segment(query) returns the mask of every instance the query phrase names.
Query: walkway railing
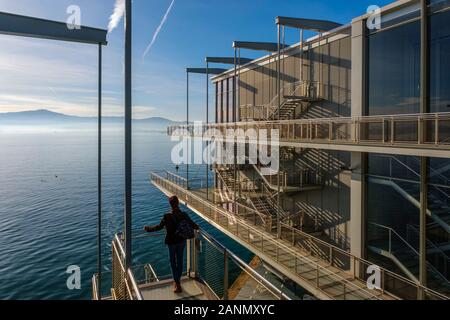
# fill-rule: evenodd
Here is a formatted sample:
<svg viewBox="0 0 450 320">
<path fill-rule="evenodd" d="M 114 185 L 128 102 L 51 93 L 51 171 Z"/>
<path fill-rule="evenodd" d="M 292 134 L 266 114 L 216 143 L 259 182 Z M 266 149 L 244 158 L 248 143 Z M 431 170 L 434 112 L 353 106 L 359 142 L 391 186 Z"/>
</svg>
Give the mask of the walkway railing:
<svg viewBox="0 0 450 320">
<path fill-rule="evenodd" d="M 290 300 L 290 297 L 283 292 L 284 286 L 278 287 L 266 279 L 248 264 L 210 235 L 204 231 L 200 231 L 195 240 L 191 240 L 188 245 L 188 268 L 197 279 L 201 279 L 217 297 L 222 300 Z M 241 290 L 245 286 L 251 291 Z"/>
<path fill-rule="evenodd" d="M 218 227 L 233 235 L 248 246 L 257 255 L 268 260 L 274 266 L 286 271 L 288 277 L 302 279 L 303 284 L 307 284 L 330 299 L 383 299 L 388 297 L 387 292 L 404 299 L 416 299 L 422 291 L 428 299 L 449 299 L 444 296 L 387 270 L 380 268 L 382 276 L 383 287 L 378 290 L 369 290 L 365 284 L 368 277 L 367 270 L 373 264 L 291 227 L 286 225 L 282 225 L 282 239 L 278 239 L 275 235 L 261 228 L 239 214 L 234 214 L 171 182 L 152 172 L 151 177 L 153 183 L 166 193 L 176 195 L 192 209 L 211 221 Z"/>
<path fill-rule="evenodd" d="M 125 269 L 125 252 L 123 248 L 122 242 L 118 235 L 116 235 L 112 243 L 112 296 L 113 300 L 143 300 L 143 298 L 131 269 Z"/>
<path fill-rule="evenodd" d="M 283 285 L 277 286 L 266 279 L 248 264 L 206 232 L 202 230 L 196 233 L 196 238 L 187 242 L 187 262 L 186 271 L 183 275 L 197 281 L 209 289 L 211 298 L 222 300 L 248 299 L 271 300 L 290 300 L 289 296 L 284 293 L 285 289 Z M 158 284 L 163 281 L 171 279 L 171 275 L 158 276 L 154 265 L 161 262 L 159 257 L 157 261 L 145 261 L 148 263 L 133 266 L 129 273 L 133 280 L 130 286 L 126 282 L 122 285 L 115 284 L 114 279 L 121 277 L 121 270 L 118 275 L 115 268 L 113 270 L 113 299 L 118 300 L 141 300 L 142 292 L 151 291 L 151 284 Z M 151 233 L 135 230 L 133 238 L 137 246 L 150 246 L 150 241 L 157 241 L 162 244 L 165 234 L 159 233 Z M 121 240 L 117 235 L 112 246 L 117 249 L 116 243 Z M 241 290 L 244 285 L 249 290 Z"/>
<path fill-rule="evenodd" d="M 450 149 L 450 113 L 431 113 L 427 114 L 395 115 L 341 118 L 323 118 L 269 121 L 246 122 L 189 126 L 173 126 L 168 128 L 168 135 L 186 136 L 191 135 L 209 139 L 224 140 L 232 142 L 236 139 L 227 136 L 227 130 L 234 130 L 241 129 L 245 131 L 249 129 L 255 129 L 257 138 L 261 130 L 266 130 L 270 136 L 271 129 L 279 129 L 280 142 L 300 142 L 333 144 L 357 144 L 383 146 L 407 146 L 436 147 Z M 255 144 L 256 140 L 250 138 L 250 142 Z"/>
</svg>

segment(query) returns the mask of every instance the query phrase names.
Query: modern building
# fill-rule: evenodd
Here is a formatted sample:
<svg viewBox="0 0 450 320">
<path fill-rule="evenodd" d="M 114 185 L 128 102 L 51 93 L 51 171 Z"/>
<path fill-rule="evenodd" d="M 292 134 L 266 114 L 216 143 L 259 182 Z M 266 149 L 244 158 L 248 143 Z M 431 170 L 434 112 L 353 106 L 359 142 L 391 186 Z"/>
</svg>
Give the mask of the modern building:
<svg viewBox="0 0 450 320">
<path fill-rule="evenodd" d="M 152 174 L 152 183 L 167 195 L 176 194 L 193 211 L 250 250 L 276 274 L 297 284 L 319 299 L 450 299 L 450 7 L 450 1 L 401 0 L 341 25 L 329 21 L 280 17 L 275 20 L 279 33 L 278 43 L 234 42 L 235 57 L 231 59 L 209 59 L 206 74 L 211 62 L 234 62 L 234 68 L 213 76 L 212 81 L 215 88 L 215 122 L 196 127 L 169 128 L 169 133 L 182 132 L 185 138 L 196 136 L 221 144 L 231 141 L 224 136 L 227 129 L 253 130 L 258 134 L 275 129 L 279 131 L 279 146 L 272 146 L 271 152 L 279 156 L 280 168 L 278 172 L 267 171 L 267 164 L 246 161 L 213 166 L 213 176 L 207 185 L 191 184 L 188 176 Z M 303 39 L 304 31 L 317 32 L 316 36 L 289 47 L 283 43 L 285 28 L 299 29 Z M 241 49 L 268 51 L 267 55 L 252 61 L 240 60 Z M 257 141 L 232 139 L 236 150 L 243 145 L 248 152 Z M 223 140 L 208 133 L 212 128 L 224 134 Z M 367 284 L 379 275 L 374 288 Z"/>
</svg>

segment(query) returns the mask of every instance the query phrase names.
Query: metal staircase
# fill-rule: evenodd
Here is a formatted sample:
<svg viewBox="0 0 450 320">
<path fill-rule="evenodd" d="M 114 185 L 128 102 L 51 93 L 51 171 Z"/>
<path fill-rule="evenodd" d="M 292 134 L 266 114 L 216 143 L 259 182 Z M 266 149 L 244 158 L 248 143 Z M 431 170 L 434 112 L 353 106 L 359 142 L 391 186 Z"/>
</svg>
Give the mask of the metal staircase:
<svg viewBox="0 0 450 320">
<path fill-rule="evenodd" d="M 427 260 L 434 266 L 441 271 L 441 272 L 448 280 L 450 277 L 450 258 L 446 251 L 450 250 L 450 246 L 447 241 L 445 244 L 438 245 L 428 239 L 426 241 L 426 248 Z M 409 243 L 418 244 L 420 240 L 420 236 L 419 227 L 408 225 L 407 228 L 406 239 Z M 419 251 L 418 246 L 415 246 L 416 250 Z"/>
<path fill-rule="evenodd" d="M 433 192 L 428 193 L 428 208 L 427 213 L 435 223 L 439 225 L 445 232 L 450 233 L 450 195 L 445 192 L 442 188 L 434 185 L 429 185 L 429 190 Z M 392 187 L 395 190 L 417 208 L 420 208 L 420 188 L 415 184 L 396 179 L 391 175 L 388 180 L 374 177 L 368 177 L 371 182 Z M 413 175 L 420 178 L 420 173 L 406 164 L 395 156 L 385 156 L 404 168 Z"/>
<path fill-rule="evenodd" d="M 291 120 L 295 118 L 298 107 L 302 106 L 302 112 L 304 112 L 314 103 L 319 103 L 325 100 L 324 98 L 324 84 L 314 81 L 299 81 L 288 85 L 281 89 L 281 103 L 279 106 L 279 96 L 278 94 L 268 103 L 262 106 L 247 105 L 241 107 L 241 115 L 243 119 L 262 120 L 268 121 L 275 120 Z"/>
<path fill-rule="evenodd" d="M 368 249 L 375 253 L 387 258 L 394 262 L 397 267 L 404 272 L 407 277 L 416 282 L 419 283 L 420 256 L 419 251 L 392 228 L 374 223 L 369 223 L 369 229 L 372 235 L 372 238 L 369 242 Z M 450 281 L 438 270 L 431 263 L 427 261 L 427 283 L 430 288 L 439 288 L 440 291 L 450 295 Z"/>
<path fill-rule="evenodd" d="M 260 165 L 253 164 L 252 166 L 256 172 L 262 179 L 266 185 L 270 190 L 285 193 L 305 191 L 310 190 L 314 190 L 322 188 L 322 176 L 318 171 L 308 168 L 299 171 L 294 174 L 284 171 L 274 172 L 276 171 L 271 172 L 271 169 Z M 263 170 L 267 170 L 269 174 L 263 173 Z"/>
<path fill-rule="evenodd" d="M 254 197 L 249 199 L 252 205 L 255 210 L 262 213 L 268 217 L 270 218 L 270 225 L 269 229 L 272 231 L 276 229 L 277 229 L 277 211 L 269 202 L 266 197 Z"/>
<path fill-rule="evenodd" d="M 234 172 L 228 169 L 218 169 L 216 170 L 218 178 L 222 183 L 224 188 L 221 190 L 224 190 L 226 199 L 230 201 L 233 201 L 236 193 L 235 190 L 237 186 L 234 175 Z"/>
<path fill-rule="evenodd" d="M 301 231 L 314 235 L 318 237 L 323 237 L 325 241 L 331 242 L 344 250 L 348 250 L 350 247 L 350 238 L 337 227 L 347 221 L 342 217 L 333 212 L 313 209 L 305 203 L 297 203 L 298 212 L 297 215 L 301 217 L 299 227 Z M 331 235 L 324 236 L 324 232 L 328 230 Z"/>
</svg>

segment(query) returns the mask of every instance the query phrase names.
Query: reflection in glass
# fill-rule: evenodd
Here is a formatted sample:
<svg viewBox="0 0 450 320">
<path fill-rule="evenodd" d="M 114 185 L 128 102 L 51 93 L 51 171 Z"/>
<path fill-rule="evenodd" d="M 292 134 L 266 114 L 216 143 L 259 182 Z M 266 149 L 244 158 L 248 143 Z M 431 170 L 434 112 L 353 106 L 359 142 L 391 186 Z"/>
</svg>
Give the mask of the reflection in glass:
<svg viewBox="0 0 450 320">
<path fill-rule="evenodd" d="M 368 115 L 406 114 L 417 113 L 420 109 L 419 99 L 420 95 L 420 26 L 419 22 L 413 22 L 395 28 L 375 33 L 369 36 L 369 92 Z"/>
</svg>

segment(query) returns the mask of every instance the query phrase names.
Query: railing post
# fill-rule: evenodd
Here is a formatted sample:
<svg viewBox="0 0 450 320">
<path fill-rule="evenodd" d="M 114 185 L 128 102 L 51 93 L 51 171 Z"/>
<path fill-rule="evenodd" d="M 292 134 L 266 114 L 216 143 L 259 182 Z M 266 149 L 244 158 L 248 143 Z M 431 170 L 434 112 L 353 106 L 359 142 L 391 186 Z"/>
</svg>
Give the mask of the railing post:
<svg viewBox="0 0 450 320">
<path fill-rule="evenodd" d="M 419 116 L 417 126 L 418 124 L 418 145 L 419 145 L 423 144 L 424 140 L 424 134 L 425 132 L 424 123 L 423 119 Z"/>
<path fill-rule="evenodd" d="M 191 273 L 192 267 L 191 269 L 192 257 L 192 251 L 191 253 L 192 247 L 192 241 L 193 241 L 192 239 L 187 241 L 187 245 L 186 249 L 187 253 L 186 257 L 187 271 L 188 277 L 191 278 Z"/>
<path fill-rule="evenodd" d="M 435 144 L 438 145 L 439 145 L 439 115 L 440 114 L 436 113 L 435 126 Z"/>
<path fill-rule="evenodd" d="M 319 266 L 317 263 L 316 276 L 316 287 L 319 288 L 320 288 L 320 282 L 319 278 L 320 274 L 319 270 Z"/>
<path fill-rule="evenodd" d="M 329 254 L 330 258 L 330 266 L 334 265 L 333 264 L 333 247 L 330 246 Z"/>
<path fill-rule="evenodd" d="M 228 272 L 229 274 L 228 261 L 228 251 L 226 250 L 224 250 L 224 289 L 223 300 L 225 300 L 225 301 L 229 299 L 228 291 L 229 289 L 229 277 Z"/>
<path fill-rule="evenodd" d="M 391 144 L 394 144 L 395 142 L 395 124 L 394 117 L 392 117 L 391 120 Z"/>
<path fill-rule="evenodd" d="M 332 141 L 333 140 L 332 135 L 333 137 L 333 122 L 330 122 L 329 127 L 329 141 Z"/>
<path fill-rule="evenodd" d="M 346 299 L 346 284 L 344 281 L 343 285 L 344 289 L 344 294 L 343 295 L 345 301 Z"/>
<path fill-rule="evenodd" d="M 390 228 L 389 231 L 389 253 L 392 254 L 392 233 Z"/>
</svg>

